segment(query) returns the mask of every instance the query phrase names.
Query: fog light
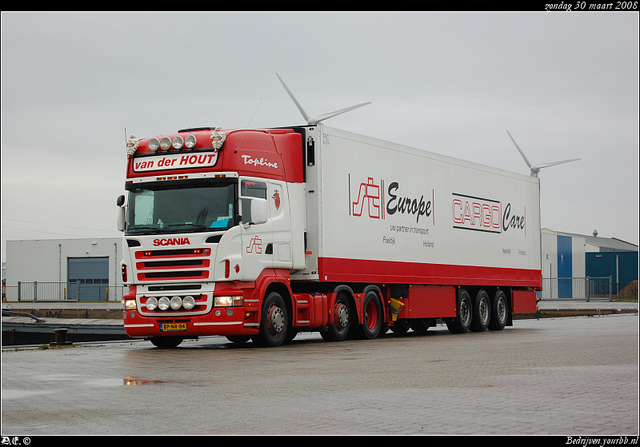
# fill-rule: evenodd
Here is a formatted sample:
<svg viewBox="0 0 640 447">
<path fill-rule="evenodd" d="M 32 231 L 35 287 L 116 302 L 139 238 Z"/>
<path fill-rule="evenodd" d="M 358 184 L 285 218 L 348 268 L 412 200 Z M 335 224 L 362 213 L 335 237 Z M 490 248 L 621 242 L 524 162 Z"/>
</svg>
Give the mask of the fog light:
<svg viewBox="0 0 640 447">
<path fill-rule="evenodd" d="M 169 137 L 163 137 L 160 141 L 160 145 L 161 149 L 166 150 L 167 150 L 171 147 L 172 141 Z"/>
<path fill-rule="evenodd" d="M 182 299 L 178 296 L 174 296 L 173 298 L 172 296 L 170 303 L 170 307 L 174 310 L 179 310 L 182 306 Z"/>
<path fill-rule="evenodd" d="M 147 299 L 146 304 L 147 309 L 151 311 L 155 310 L 158 306 L 158 301 L 155 297 L 151 297 Z"/>
<path fill-rule="evenodd" d="M 178 150 L 182 148 L 184 143 L 184 139 L 181 136 L 177 135 L 179 136 L 175 136 L 172 141 L 172 145 L 174 149 Z"/>
<path fill-rule="evenodd" d="M 167 310 L 170 306 L 170 302 L 169 298 L 165 296 L 166 297 L 161 297 L 158 301 L 158 308 L 163 311 Z"/>
<path fill-rule="evenodd" d="M 190 134 L 185 137 L 185 145 L 188 149 L 192 149 L 196 144 L 196 138 L 195 136 Z"/>
<path fill-rule="evenodd" d="M 191 296 L 186 296 L 183 300 L 182 305 L 185 310 L 190 310 L 194 308 L 195 306 L 195 299 Z"/>
<path fill-rule="evenodd" d="M 148 142 L 148 149 L 154 152 L 160 147 L 160 143 L 158 139 L 156 138 L 151 138 Z"/>
</svg>

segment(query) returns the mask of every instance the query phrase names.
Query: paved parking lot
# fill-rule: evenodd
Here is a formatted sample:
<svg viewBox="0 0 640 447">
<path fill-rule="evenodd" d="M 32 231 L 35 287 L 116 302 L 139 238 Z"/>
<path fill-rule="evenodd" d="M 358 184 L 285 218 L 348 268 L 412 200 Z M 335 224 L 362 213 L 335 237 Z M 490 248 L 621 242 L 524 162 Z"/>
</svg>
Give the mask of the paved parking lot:
<svg viewBox="0 0 640 447">
<path fill-rule="evenodd" d="M 107 343 L 51 349 L 7 350 L 2 351 L 2 435 L 143 434 L 425 434 L 565 435 L 570 436 L 638 435 L 638 314 L 520 320 L 504 331 L 453 335 L 440 325 L 424 334 L 388 335 L 372 341 L 323 342 L 317 333 L 297 337 L 292 344 L 276 348 L 235 347 L 220 336 L 185 342 L 176 350 L 158 350 L 147 342 Z"/>
</svg>

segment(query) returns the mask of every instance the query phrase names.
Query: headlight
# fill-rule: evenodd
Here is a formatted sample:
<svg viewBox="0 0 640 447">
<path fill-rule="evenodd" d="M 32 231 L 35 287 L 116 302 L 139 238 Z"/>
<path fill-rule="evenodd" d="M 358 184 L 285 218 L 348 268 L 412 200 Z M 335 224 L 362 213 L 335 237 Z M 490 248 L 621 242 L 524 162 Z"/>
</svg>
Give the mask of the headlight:
<svg viewBox="0 0 640 447">
<path fill-rule="evenodd" d="M 182 304 L 182 305 L 185 310 L 190 310 L 194 308 L 195 306 L 195 299 L 191 296 L 187 296 L 183 299 Z"/>
<path fill-rule="evenodd" d="M 163 311 L 167 310 L 170 306 L 170 302 L 169 298 L 165 296 L 166 297 L 161 297 L 158 301 L 158 308 Z"/>
<path fill-rule="evenodd" d="M 179 310 L 182 306 L 182 299 L 178 296 L 173 296 L 170 301 L 170 305 L 171 309 L 175 310 Z"/>
<path fill-rule="evenodd" d="M 136 300 L 134 299 L 127 299 L 123 300 L 123 308 L 126 310 L 135 310 L 136 308 Z"/>
<path fill-rule="evenodd" d="M 151 297 L 147 299 L 146 304 L 147 309 L 151 311 L 155 310 L 158 306 L 158 301 L 155 297 Z"/>
<path fill-rule="evenodd" d="M 223 307 L 242 306 L 242 296 L 215 296 L 214 299 L 214 307 Z"/>
</svg>

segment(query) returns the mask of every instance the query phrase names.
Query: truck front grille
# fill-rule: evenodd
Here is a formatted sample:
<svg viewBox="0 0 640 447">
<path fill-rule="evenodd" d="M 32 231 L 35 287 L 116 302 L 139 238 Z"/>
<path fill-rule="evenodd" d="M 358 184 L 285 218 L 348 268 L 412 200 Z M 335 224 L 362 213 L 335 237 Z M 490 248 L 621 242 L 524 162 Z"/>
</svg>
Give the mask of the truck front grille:
<svg viewBox="0 0 640 447">
<path fill-rule="evenodd" d="M 205 280 L 209 278 L 209 271 L 211 250 L 207 248 L 205 249 L 195 248 L 197 249 L 179 249 L 171 250 L 167 249 L 159 250 L 141 250 L 135 252 L 135 264 L 137 279 L 139 282 L 182 280 Z"/>
</svg>

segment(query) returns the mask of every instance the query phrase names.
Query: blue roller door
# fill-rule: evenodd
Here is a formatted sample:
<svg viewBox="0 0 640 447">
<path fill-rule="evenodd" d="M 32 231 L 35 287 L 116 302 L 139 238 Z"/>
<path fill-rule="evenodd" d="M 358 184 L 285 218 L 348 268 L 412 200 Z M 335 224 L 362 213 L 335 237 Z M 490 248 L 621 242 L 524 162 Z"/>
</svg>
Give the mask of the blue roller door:
<svg viewBox="0 0 640 447">
<path fill-rule="evenodd" d="M 68 258 L 68 299 L 74 299 L 78 298 L 81 301 L 105 301 L 109 283 L 109 257 L 86 257 L 84 258 Z"/>
<path fill-rule="evenodd" d="M 572 278 L 573 274 L 572 259 L 572 237 L 557 235 L 557 249 L 558 257 L 557 261 L 558 269 L 558 298 L 572 298 Z"/>
</svg>

